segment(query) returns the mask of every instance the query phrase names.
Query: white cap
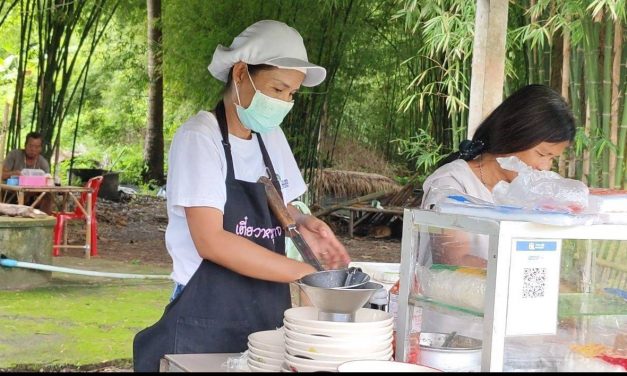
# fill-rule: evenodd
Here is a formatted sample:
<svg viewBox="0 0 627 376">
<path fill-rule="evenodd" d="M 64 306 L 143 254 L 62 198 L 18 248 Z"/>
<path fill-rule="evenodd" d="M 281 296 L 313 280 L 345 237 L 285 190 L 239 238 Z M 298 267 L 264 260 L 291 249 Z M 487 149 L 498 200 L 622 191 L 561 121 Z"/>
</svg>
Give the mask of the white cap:
<svg viewBox="0 0 627 376">
<path fill-rule="evenodd" d="M 231 46 L 227 48 L 221 45 L 216 48 L 211 62 L 207 69 L 217 79 L 226 83 L 229 71 L 234 64 L 240 61 L 253 65 L 265 64 L 287 69 L 296 69 L 306 74 L 302 85 L 308 87 L 316 86 L 326 78 L 326 69 L 317 65 L 308 62 L 307 53 L 301 35 L 293 28 L 281 22 L 270 20 L 263 20 L 255 23 L 247 28 L 233 40 Z"/>
</svg>

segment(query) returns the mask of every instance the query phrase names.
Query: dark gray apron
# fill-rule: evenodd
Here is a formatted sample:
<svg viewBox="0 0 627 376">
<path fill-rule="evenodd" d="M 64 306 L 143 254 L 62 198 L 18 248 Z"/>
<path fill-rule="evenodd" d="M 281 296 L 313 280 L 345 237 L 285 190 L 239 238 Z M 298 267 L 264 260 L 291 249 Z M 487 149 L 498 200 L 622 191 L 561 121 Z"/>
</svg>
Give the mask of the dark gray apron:
<svg viewBox="0 0 627 376">
<path fill-rule="evenodd" d="M 278 328 L 282 325 L 284 311 L 291 307 L 289 285 L 246 277 L 203 258 L 199 267 L 179 296 L 167 305 L 161 319 L 155 324 L 139 332 L 133 340 L 133 359 L 135 372 L 158 372 L 160 360 L 165 354 L 200 353 L 225 353 L 242 352 L 247 349 L 247 336 L 253 332 Z M 278 221 L 269 209 L 263 184 L 235 180 L 223 102 L 216 107 L 216 114 L 220 127 L 227 164 L 226 188 L 227 198 L 223 217 L 225 230 L 244 237 L 276 253 L 285 254 L 284 234 Z M 281 192 L 272 164 L 260 135 L 256 134 L 266 167 L 277 190 Z"/>
</svg>

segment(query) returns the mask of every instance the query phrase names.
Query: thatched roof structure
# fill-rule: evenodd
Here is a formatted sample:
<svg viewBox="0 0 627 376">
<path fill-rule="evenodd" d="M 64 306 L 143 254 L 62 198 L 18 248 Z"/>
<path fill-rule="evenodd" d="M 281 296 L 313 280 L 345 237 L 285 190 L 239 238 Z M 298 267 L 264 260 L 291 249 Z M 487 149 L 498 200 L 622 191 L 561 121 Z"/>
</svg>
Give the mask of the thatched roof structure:
<svg viewBox="0 0 627 376">
<path fill-rule="evenodd" d="M 398 192 L 403 187 L 392 179 L 382 175 L 377 174 L 342 170 L 323 169 L 317 171 L 315 179 L 313 179 L 316 190 L 321 194 L 336 197 L 357 197 L 381 191 L 392 193 Z"/>
</svg>

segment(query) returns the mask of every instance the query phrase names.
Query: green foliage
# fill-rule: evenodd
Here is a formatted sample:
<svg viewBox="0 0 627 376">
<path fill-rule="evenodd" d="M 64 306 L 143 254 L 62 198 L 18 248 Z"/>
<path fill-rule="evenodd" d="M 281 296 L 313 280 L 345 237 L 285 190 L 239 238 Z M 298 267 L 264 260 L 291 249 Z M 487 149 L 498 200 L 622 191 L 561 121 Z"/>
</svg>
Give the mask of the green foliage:
<svg viewBox="0 0 627 376">
<path fill-rule="evenodd" d="M 399 139 L 392 141 L 398 144 L 399 154 L 404 156 L 409 162 L 413 162 L 414 171 L 420 176 L 424 177 L 434 171 L 440 161 L 446 156 L 442 154 L 442 145 L 437 143 L 436 141 L 429 133 L 422 129 L 418 129 L 416 135 L 407 139 Z"/>
<path fill-rule="evenodd" d="M 303 88 L 283 126 L 298 163 L 305 173 L 318 166 L 331 167 L 342 163 L 333 159 L 346 154 L 335 151 L 346 146 L 336 141 L 349 138 L 383 156 L 400 168 L 410 165 L 424 175 L 436 164 L 437 156 L 449 153 L 466 135 L 474 32 L 475 2 L 459 0 L 332 0 L 247 0 L 243 2 L 211 0 L 169 0 L 162 2 L 163 57 L 164 91 L 164 151 L 167 155 L 172 137 L 180 125 L 199 110 L 211 110 L 221 95 L 224 84 L 212 78 L 207 69 L 217 45 L 228 46 L 236 35 L 253 22 L 263 19 L 277 19 L 295 27 L 303 36 L 310 61 L 327 67 L 328 76 L 324 83 L 314 88 Z M 62 159 L 69 156 L 73 148 L 81 160 L 96 160 L 99 166 L 120 171 L 123 183 L 140 185 L 147 112 L 146 33 L 146 2 L 121 1 L 92 58 L 80 115 L 78 103 L 79 91 L 65 109 L 63 125 L 59 127 Z M 585 36 L 583 23 L 603 14 L 611 19 L 627 20 L 625 0 L 540 0 L 533 2 L 509 1 L 505 95 L 527 83 L 539 80 L 539 67 L 532 54 L 550 56 L 557 40 L 568 30 L 573 48 L 581 45 Z M 17 6 L 0 28 L 0 112 L 4 111 L 4 103 L 13 101 L 16 82 L 16 61 L 20 48 L 20 14 Z M 23 128 L 17 133 L 23 137 L 36 117 L 37 75 L 40 47 L 34 43 L 30 47 L 21 116 Z M 598 156 L 616 148 L 604 135 L 593 134 L 589 139 L 579 132 L 575 144 L 578 158 L 585 149 Z M 76 34 L 70 52 L 78 51 L 76 66 L 82 66 L 88 58 L 84 46 L 79 52 Z M 582 120 L 586 108 L 585 95 L 580 104 Z M 110 9 L 117 1 L 109 0 L 103 3 Z M 67 166 L 65 161 L 59 168 L 63 177 Z M 155 190 L 151 184 L 140 186 L 147 191 Z M 71 87 L 79 81 L 76 74 L 69 83 Z M 550 75 L 547 63 L 544 79 Z M 80 21 L 77 32 L 86 26 Z M 95 0 L 83 3 L 92 6 Z"/>
</svg>

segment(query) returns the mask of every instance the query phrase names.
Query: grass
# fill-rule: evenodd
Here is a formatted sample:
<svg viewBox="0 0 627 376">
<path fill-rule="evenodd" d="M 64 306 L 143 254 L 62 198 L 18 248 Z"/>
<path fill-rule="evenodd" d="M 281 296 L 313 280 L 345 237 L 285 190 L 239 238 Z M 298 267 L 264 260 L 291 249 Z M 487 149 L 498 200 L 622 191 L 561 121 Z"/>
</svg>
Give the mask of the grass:
<svg viewBox="0 0 627 376">
<path fill-rule="evenodd" d="M 21 291 L 0 291 L 0 370 L 61 370 L 65 364 L 75 368 L 95 364 L 123 364 L 130 368 L 132 356 L 132 343 L 134 335 L 140 330 L 156 322 L 161 315 L 171 293 L 172 285 L 170 281 L 125 280 L 115 281 L 107 279 L 96 282 L 64 277 L 60 279 L 54 278 L 50 287 Z"/>
</svg>

